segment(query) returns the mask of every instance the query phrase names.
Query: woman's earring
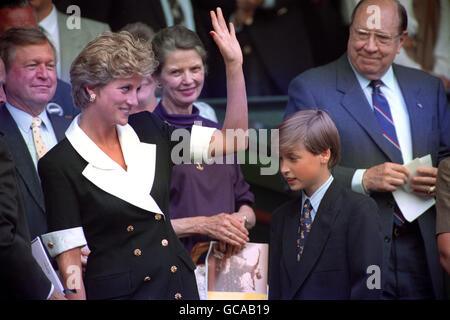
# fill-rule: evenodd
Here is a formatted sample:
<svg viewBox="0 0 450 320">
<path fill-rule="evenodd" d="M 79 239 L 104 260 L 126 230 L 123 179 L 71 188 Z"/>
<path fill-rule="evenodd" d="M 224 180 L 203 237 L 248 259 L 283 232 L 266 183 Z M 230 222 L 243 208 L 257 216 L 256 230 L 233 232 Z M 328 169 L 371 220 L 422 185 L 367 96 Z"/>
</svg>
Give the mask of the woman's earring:
<svg viewBox="0 0 450 320">
<path fill-rule="evenodd" d="M 91 93 L 93 94 L 90 94 L 90 96 L 89 100 L 91 103 L 95 101 L 96 97 L 95 93 Z"/>
</svg>

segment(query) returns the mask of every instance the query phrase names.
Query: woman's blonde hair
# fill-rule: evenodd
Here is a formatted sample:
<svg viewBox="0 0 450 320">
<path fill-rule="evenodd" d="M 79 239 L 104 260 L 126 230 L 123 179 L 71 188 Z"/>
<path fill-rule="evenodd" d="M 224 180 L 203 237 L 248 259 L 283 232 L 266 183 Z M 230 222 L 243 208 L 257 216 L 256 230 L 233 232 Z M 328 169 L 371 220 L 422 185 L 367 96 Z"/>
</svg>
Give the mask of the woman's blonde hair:
<svg viewBox="0 0 450 320">
<path fill-rule="evenodd" d="M 75 105 L 82 109 L 87 107 L 89 103 L 89 95 L 86 88 L 100 88 L 107 85 L 111 81 L 120 78 L 127 78 L 137 75 L 144 77 L 150 75 L 156 67 L 154 56 L 150 43 L 136 39 L 128 32 L 124 31 L 117 33 L 109 32 L 105 32 L 101 34 L 96 38 L 89 42 L 73 62 L 71 66 L 70 73 L 72 89 L 72 94 Z"/>
</svg>

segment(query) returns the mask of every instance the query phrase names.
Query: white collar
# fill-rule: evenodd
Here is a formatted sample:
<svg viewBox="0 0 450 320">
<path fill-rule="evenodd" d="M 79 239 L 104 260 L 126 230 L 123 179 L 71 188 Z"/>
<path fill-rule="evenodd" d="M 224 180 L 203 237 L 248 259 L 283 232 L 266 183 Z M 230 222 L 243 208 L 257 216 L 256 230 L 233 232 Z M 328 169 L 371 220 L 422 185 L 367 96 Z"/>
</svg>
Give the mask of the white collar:
<svg viewBox="0 0 450 320">
<path fill-rule="evenodd" d="M 28 133 L 29 131 L 30 133 L 32 120 L 34 117 L 28 113 L 20 109 L 15 107 L 8 102 L 5 103 L 6 107 L 15 121 L 18 126 L 22 131 Z M 37 116 L 41 119 L 45 126 L 49 131 L 51 127 L 52 127 L 51 122 L 46 111 L 46 109 L 45 109 Z"/>
<path fill-rule="evenodd" d="M 57 13 L 56 9 L 54 5 L 52 5 L 52 9 L 50 13 L 44 19 L 39 22 L 39 25 L 45 30 L 50 33 L 54 32 L 58 30 L 57 26 L 58 24 L 57 17 Z"/>
<path fill-rule="evenodd" d="M 142 209 L 156 213 L 163 214 L 161 210 L 150 194 L 154 182 L 156 159 L 156 145 L 153 144 L 141 143 L 137 135 L 130 125 L 120 126 L 116 126 L 121 147 L 125 162 L 127 166 L 126 171 L 102 151 L 86 134 L 78 125 L 82 114 L 78 114 L 74 119 L 65 134 L 71 144 L 80 156 L 88 162 L 82 174 L 90 181 L 103 190 Z"/>
<path fill-rule="evenodd" d="M 380 79 L 383 83 L 383 85 L 384 85 L 391 89 L 395 88 L 395 79 L 392 65 L 391 65 L 386 72 Z M 352 64 L 352 63 L 349 57 L 348 56 L 348 60 L 351 67 L 358 81 L 358 82 L 363 90 L 369 86 L 371 81 L 371 80 L 368 79 L 359 74 Z"/>
<path fill-rule="evenodd" d="M 108 170 L 123 169 L 100 149 L 86 134 L 79 126 L 79 124 L 81 117 L 81 113 L 74 118 L 74 119 L 66 131 L 65 134 L 69 141 L 78 153 L 90 164 L 100 169 Z M 139 138 L 129 124 L 124 126 L 116 125 L 119 140 L 127 167 L 131 157 L 128 153 L 134 150 L 140 142 Z"/>
<path fill-rule="evenodd" d="M 320 204 L 326 192 L 333 181 L 334 179 L 332 175 L 330 175 L 330 176 L 325 183 L 320 186 L 314 193 L 311 197 L 309 197 L 305 194 L 303 190 L 302 191 L 302 207 L 307 198 L 308 200 L 309 198 L 312 208 L 313 206 L 314 211 L 317 212 Z"/>
</svg>

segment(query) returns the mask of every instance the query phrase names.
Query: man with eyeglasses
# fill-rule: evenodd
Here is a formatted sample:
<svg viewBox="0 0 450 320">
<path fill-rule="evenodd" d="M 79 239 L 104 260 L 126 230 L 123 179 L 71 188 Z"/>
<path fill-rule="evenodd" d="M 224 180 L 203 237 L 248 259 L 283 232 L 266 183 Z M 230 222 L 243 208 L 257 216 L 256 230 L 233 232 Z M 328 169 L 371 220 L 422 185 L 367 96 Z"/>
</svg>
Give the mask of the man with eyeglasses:
<svg viewBox="0 0 450 320">
<path fill-rule="evenodd" d="M 429 209 L 413 222 L 408 222 L 394 200 L 392 192 L 408 184 L 415 193 L 425 197 L 434 197 L 437 169 L 440 160 L 450 155 L 450 116 L 442 81 L 424 72 L 393 64 L 393 60 L 399 52 L 407 36 L 407 15 L 403 6 L 396 0 L 362 0 L 353 12 L 347 51 L 342 57 L 330 64 L 307 71 L 293 80 L 290 85 L 286 117 L 299 110 L 313 108 L 324 109 L 331 115 L 340 133 L 342 151 L 340 164 L 332 174 L 340 182 L 357 192 L 369 195 L 377 202 L 382 222 L 382 231 L 384 238 L 384 262 L 382 268 L 383 299 L 444 299 L 443 271 L 440 265 L 436 242 L 435 207 Z M 429 154 L 431 154 L 433 168 L 419 168 L 417 177 L 412 178 L 404 165 L 414 159 Z"/>
</svg>

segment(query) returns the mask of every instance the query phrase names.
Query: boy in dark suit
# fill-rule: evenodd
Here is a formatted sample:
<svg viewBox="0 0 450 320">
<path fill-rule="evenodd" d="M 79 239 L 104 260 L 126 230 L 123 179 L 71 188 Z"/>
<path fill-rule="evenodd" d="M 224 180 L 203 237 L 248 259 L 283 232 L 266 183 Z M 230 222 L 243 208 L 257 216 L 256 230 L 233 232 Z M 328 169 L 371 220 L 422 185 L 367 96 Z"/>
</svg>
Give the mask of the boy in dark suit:
<svg viewBox="0 0 450 320">
<path fill-rule="evenodd" d="M 301 196 L 284 204 L 273 212 L 271 222 L 269 299 L 378 299 L 381 294 L 381 271 L 383 252 L 378 210 L 376 203 L 370 198 L 353 192 L 338 185 L 329 170 L 338 164 L 340 149 L 339 134 L 332 120 L 323 110 L 305 110 L 296 113 L 283 121 L 279 127 L 280 162 L 281 172 L 293 191 L 301 190 Z"/>
</svg>

